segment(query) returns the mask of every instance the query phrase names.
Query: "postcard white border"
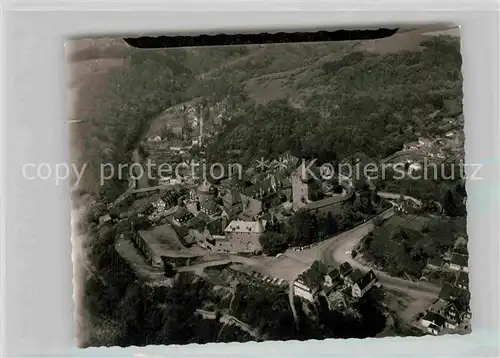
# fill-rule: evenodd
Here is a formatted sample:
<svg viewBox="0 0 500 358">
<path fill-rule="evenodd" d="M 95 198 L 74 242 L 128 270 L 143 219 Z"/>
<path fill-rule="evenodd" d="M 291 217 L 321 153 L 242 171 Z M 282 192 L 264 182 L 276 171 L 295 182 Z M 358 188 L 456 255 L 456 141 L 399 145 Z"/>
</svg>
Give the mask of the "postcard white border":
<svg viewBox="0 0 500 358">
<path fill-rule="evenodd" d="M 46 356 L 123 357 L 127 356 L 242 357 L 379 356 L 383 357 L 448 356 L 499 356 L 499 239 L 500 235 L 499 126 L 499 35 L 498 6 L 494 1 L 370 2 L 307 2 L 273 1 L 248 2 L 234 1 L 219 2 L 197 1 L 152 3 L 136 2 L 34 2 L 10 2 L 4 5 L 2 16 L 2 89 L 1 228 L 1 354 L 9 357 Z M 51 181 L 25 179 L 20 171 L 24 163 L 59 163 L 68 161 L 68 132 L 65 117 L 65 101 L 63 39 L 75 36 L 197 33 L 216 32 L 287 31 L 388 26 L 410 24 L 454 23 L 461 25 L 464 80 L 466 162 L 483 164 L 482 180 L 467 183 L 473 323 L 473 333 L 468 336 L 334 340 L 299 342 L 282 342 L 215 344 L 204 345 L 77 349 L 74 342 L 72 283 L 73 271 L 71 257 L 69 185 L 56 185 Z"/>
</svg>

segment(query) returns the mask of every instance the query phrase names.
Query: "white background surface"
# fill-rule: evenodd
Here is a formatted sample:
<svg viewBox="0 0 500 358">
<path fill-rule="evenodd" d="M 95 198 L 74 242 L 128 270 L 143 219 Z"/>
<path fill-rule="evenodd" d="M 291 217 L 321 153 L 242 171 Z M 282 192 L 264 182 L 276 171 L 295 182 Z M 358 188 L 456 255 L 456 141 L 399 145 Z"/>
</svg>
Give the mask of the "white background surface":
<svg viewBox="0 0 500 358">
<path fill-rule="evenodd" d="M 167 2 L 162 5 L 140 2 L 77 3 L 73 2 L 42 4 L 34 1 L 30 3 L 12 2 L 4 7 L 2 26 L 2 129 L 2 189 L 1 194 L 2 216 L 1 279 L 2 287 L 1 334 L 2 354 L 10 357 L 31 356 L 154 356 L 245 357 L 392 356 L 499 356 L 499 222 L 500 191 L 499 176 L 499 70 L 499 32 L 497 4 L 493 2 L 464 1 L 456 2 L 367 2 L 354 4 L 346 2 L 197 2 Z M 473 333 L 468 336 L 335 340 L 300 342 L 279 342 L 194 345 L 187 346 L 77 349 L 74 342 L 70 221 L 69 186 L 67 182 L 56 186 L 52 180 L 26 180 L 20 170 L 25 163 L 62 163 L 68 160 L 68 135 L 66 119 L 63 40 L 69 36 L 164 34 L 192 34 L 214 32 L 325 30 L 361 26 L 394 26 L 411 23 L 430 24 L 438 22 L 461 24 L 464 80 L 466 159 L 467 163 L 482 163 L 481 180 L 468 182 L 468 223 L 473 321 Z"/>
</svg>

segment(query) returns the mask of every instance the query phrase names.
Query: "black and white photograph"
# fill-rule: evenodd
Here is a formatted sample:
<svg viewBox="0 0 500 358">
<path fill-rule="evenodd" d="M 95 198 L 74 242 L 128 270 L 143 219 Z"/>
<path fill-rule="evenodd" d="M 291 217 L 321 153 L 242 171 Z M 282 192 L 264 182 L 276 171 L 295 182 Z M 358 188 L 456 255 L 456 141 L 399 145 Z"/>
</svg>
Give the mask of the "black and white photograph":
<svg viewBox="0 0 500 358">
<path fill-rule="evenodd" d="M 65 42 L 70 161 L 66 169 L 71 176 L 75 319 L 78 347 L 172 345 L 242 342 L 463 335 L 471 333 L 466 181 L 481 179 L 481 165 L 465 164 L 462 64 L 459 26 L 396 27 L 377 37 L 334 41 L 268 43 L 148 48 L 136 45 L 133 36 L 70 39 Z"/>
</svg>

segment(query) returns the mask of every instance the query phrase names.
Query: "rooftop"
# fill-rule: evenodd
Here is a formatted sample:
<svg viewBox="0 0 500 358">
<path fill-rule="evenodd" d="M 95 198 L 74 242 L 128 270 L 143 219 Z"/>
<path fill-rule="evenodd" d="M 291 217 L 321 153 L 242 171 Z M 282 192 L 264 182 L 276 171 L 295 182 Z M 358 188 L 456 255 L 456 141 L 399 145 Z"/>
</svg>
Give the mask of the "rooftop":
<svg viewBox="0 0 500 358">
<path fill-rule="evenodd" d="M 328 275 L 333 280 L 334 280 L 338 278 L 340 274 L 339 268 L 335 268 L 331 270 L 327 273 Z"/>
<path fill-rule="evenodd" d="M 432 322 L 438 326 L 438 327 L 442 327 L 446 321 L 445 317 L 444 317 L 437 313 L 432 311 L 430 312 L 429 312 L 421 319 L 426 320 Z"/>
<path fill-rule="evenodd" d="M 189 227 L 190 227 L 198 231 L 203 231 L 207 224 L 207 221 L 199 215 L 190 220 L 189 223 Z"/>
<path fill-rule="evenodd" d="M 459 265 L 461 267 L 467 267 L 468 265 L 468 257 L 465 255 L 454 253 L 452 256 L 451 260 L 451 264 Z"/>
<path fill-rule="evenodd" d="M 262 204 L 260 201 L 244 195 L 242 195 L 241 198 L 242 202 L 242 206 L 243 212 L 240 216 L 245 220 L 252 220 L 252 218 L 258 215 L 262 210 Z"/>
<path fill-rule="evenodd" d="M 201 207 L 213 212 L 217 212 L 220 209 L 215 199 L 211 198 L 206 198 L 201 201 L 200 205 Z"/>
<path fill-rule="evenodd" d="M 224 234 L 223 227 L 221 220 L 213 220 L 207 224 L 207 228 L 211 235 L 222 235 Z"/>
<path fill-rule="evenodd" d="M 466 299 L 470 298 L 470 293 L 466 290 L 452 285 L 449 283 L 445 282 L 443 285 L 439 294 L 439 298 L 444 299 L 442 300 L 449 301 L 460 297 L 464 297 Z"/>
<path fill-rule="evenodd" d="M 232 190 L 224 195 L 223 199 L 224 203 L 226 203 L 229 205 L 234 205 L 242 202 L 241 197 L 241 196 L 238 190 L 234 189 L 232 189 Z"/>
<path fill-rule="evenodd" d="M 363 278 L 363 276 L 364 276 L 362 271 L 358 269 L 353 270 L 348 276 L 352 282 L 357 282 Z"/>
<path fill-rule="evenodd" d="M 243 194 L 247 195 L 245 196 L 253 197 L 257 195 L 264 195 L 272 193 L 275 189 L 275 181 L 273 177 L 266 179 L 244 189 Z"/>
<path fill-rule="evenodd" d="M 376 280 L 376 277 L 373 271 L 371 270 L 370 270 L 358 280 L 356 281 L 355 281 L 359 288 L 362 290 L 369 285 L 372 281 Z"/>
<path fill-rule="evenodd" d="M 459 272 L 458 276 L 457 274 L 456 282 L 454 283 L 468 286 L 469 284 L 469 277 L 468 273 L 464 272 Z"/>
<path fill-rule="evenodd" d="M 345 275 L 349 274 L 352 270 L 352 266 L 347 262 L 343 262 L 338 268 L 341 274 L 345 276 Z"/>
</svg>

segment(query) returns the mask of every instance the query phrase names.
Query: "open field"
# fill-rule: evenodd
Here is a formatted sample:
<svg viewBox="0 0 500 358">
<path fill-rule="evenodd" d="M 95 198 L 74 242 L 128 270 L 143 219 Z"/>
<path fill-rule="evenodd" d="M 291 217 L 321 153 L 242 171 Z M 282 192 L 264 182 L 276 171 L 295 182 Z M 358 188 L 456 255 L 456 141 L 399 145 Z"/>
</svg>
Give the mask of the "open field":
<svg viewBox="0 0 500 358">
<path fill-rule="evenodd" d="M 433 219 L 416 215 L 407 215 L 403 216 L 395 215 L 387 220 L 384 224 L 384 226 L 387 226 L 390 230 L 400 228 L 398 227 L 403 227 L 417 231 L 421 231 L 425 227 L 426 223 L 428 223 Z"/>
</svg>

